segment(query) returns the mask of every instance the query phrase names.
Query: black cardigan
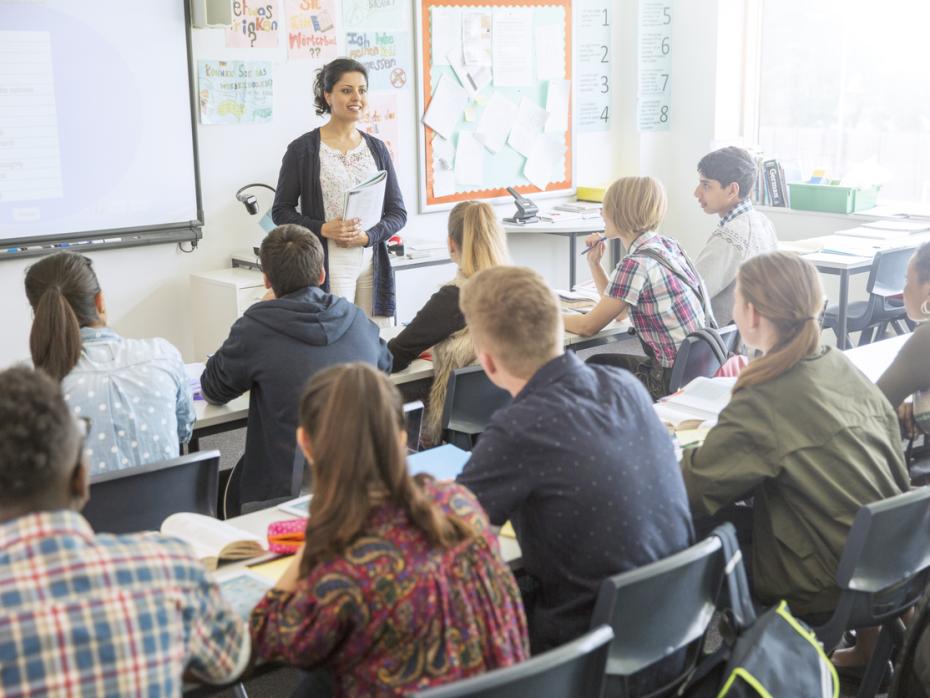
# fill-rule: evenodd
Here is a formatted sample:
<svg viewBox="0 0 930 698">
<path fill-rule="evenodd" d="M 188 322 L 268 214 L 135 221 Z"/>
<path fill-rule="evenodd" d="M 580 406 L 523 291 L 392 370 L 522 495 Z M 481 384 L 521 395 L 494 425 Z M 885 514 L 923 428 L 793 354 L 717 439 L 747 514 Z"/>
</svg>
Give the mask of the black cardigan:
<svg viewBox="0 0 930 698">
<path fill-rule="evenodd" d="M 327 279 L 322 289 L 329 292 L 328 240 L 320 235 L 325 218 L 322 190 L 320 182 L 320 130 L 318 128 L 303 135 L 290 143 L 283 158 L 272 210 L 272 219 L 276 225 L 295 223 L 308 228 L 318 236 L 323 246 Z M 382 141 L 364 132 L 360 132 L 366 141 L 378 168 L 388 171 L 382 220 L 368 231 L 369 245 L 373 247 L 373 283 L 374 287 L 373 314 L 381 316 L 393 316 L 395 312 L 395 290 L 393 274 L 385 242 L 403 227 L 406 221 L 406 212 L 397 179 L 388 150 Z"/>
<path fill-rule="evenodd" d="M 459 287 L 450 284 L 442 287 L 434 294 L 401 333 L 389 341 L 388 348 L 393 357 L 392 373 L 403 370 L 424 351 L 444 340 L 467 325 L 459 306 Z"/>
</svg>

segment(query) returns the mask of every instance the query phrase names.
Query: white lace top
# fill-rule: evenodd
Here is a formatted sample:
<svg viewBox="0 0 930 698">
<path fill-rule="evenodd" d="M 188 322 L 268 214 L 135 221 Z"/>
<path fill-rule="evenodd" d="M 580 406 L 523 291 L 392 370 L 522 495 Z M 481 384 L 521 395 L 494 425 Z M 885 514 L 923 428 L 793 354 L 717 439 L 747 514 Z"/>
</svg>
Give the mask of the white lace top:
<svg viewBox="0 0 930 698">
<path fill-rule="evenodd" d="M 346 190 L 371 177 L 377 172 L 377 165 L 364 137 L 359 144 L 345 154 L 321 141 L 320 146 L 320 180 L 323 196 L 325 219 L 329 221 L 341 217 L 344 211 L 344 194 Z"/>
</svg>

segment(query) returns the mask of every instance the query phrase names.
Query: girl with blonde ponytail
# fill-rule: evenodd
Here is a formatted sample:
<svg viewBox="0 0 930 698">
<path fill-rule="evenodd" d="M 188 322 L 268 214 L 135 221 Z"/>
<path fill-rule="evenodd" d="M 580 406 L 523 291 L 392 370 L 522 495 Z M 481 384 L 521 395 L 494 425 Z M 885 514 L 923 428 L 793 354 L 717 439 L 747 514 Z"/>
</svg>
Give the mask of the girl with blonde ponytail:
<svg viewBox="0 0 930 698">
<path fill-rule="evenodd" d="M 763 353 L 740 374 L 730 401 L 700 447 L 683 452 L 682 471 L 699 534 L 722 520 L 735 521 L 742 543 L 749 541 L 754 594 L 764 605 L 787 599 L 793 612 L 818 624 L 834 610 L 839 592 L 834 582 L 837 564 L 850 527 L 860 506 L 904 492 L 909 486 L 895 414 L 878 388 L 853 366 L 841 351 L 820 345 L 819 315 L 823 296 L 817 272 L 810 263 L 791 253 L 773 252 L 751 258 L 738 269 L 733 315 L 744 342 Z M 754 508 L 732 505 L 748 498 L 754 500 Z M 751 532 L 746 518 L 738 512 L 751 514 Z"/>
<path fill-rule="evenodd" d="M 459 306 L 459 290 L 466 280 L 480 271 L 496 266 L 509 264 L 509 257 L 504 233 L 491 206 L 486 203 L 475 201 L 465 201 L 456 205 L 450 213 L 448 221 L 448 245 L 450 257 L 458 266 L 459 270 L 455 278 L 440 288 L 427 302 L 407 327 L 387 344 L 394 358 L 392 371 L 396 372 L 404 369 L 424 351 L 431 348 L 434 367 L 434 379 L 428 396 L 410 394 L 408 398 L 425 398 L 427 407 L 423 430 L 423 440 L 426 445 L 439 443 L 442 411 L 449 377 L 454 369 L 475 363 L 476 355 Z"/>
<path fill-rule="evenodd" d="M 254 650 L 260 657 L 306 668 L 328 669 L 339 683 L 335 695 L 401 695 L 521 661 L 528 656 L 526 623 L 516 582 L 503 560 L 485 513 L 467 488 L 407 473 L 406 432 L 400 395 L 387 378 L 365 363 L 341 364 L 315 374 L 301 398 L 297 442 L 310 464 L 314 491 L 303 548 L 276 585 L 253 611 L 251 623 Z"/>
</svg>

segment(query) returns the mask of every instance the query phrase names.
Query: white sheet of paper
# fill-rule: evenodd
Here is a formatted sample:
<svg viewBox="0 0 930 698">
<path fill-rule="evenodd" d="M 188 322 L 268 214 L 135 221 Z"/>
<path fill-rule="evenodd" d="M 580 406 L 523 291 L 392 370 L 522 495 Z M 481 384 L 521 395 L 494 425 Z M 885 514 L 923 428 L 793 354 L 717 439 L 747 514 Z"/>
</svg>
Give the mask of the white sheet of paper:
<svg viewBox="0 0 930 698">
<path fill-rule="evenodd" d="M 537 26 L 535 32 L 536 79 L 540 81 L 545 80 L 556 80 L 564 78 L 564 41 L 561 26 L 554 24 Z"/>
<path fill-rule="evenodd" d="M 462 34 L 461 11 L 456 8 L 432 7 L 431 12 L 431 61 L 433 66 L 448 65 L 448 57 L 449 53 L 462 57 Z"/>
<path fill-rule="evenodd" d="M 433 167 L 434 172 L 438 170 L 444 170 L 451 171 L 454 167 L 454 148 L 452 142 L 435 136 L 432 141 Z"/>
<path fill-rule="evenodd" d="M 534 79 L 533 70 L 532 11 L 509 10 L 496 12 L 493 17 L 493 31 L 492 35 L 494 84 L 498 87 L 518 87 L 530 85 Z"/>
<path fill-rule="evenodd" d="M 466 66 L 484 66 L 491 65 L 492 59 L 492 15 L 488 12 L 462 12 L 462 45 L 463 61 Z"/>
<path fill-rule="evenodd" d="M 439 80 L 423 118 L 423 123 L 444 138 L 450 139 L 468 101 L 468 96 L 464 89 L 453 80 L 443 73 Z"/>
<path fill-rule="evenodd" d="M 528 156 L 534 144 L 536 137 L 544 131 L 545 126 L 548 115 L 547 111 L 525 98 L 522 98 L 518 108 L 516 118 L 508 138 L 508 144 L 521 155 Z"/>
<path fill-rule="evenodd" d="M 541 190 L 545 190 L 546 186 L 551 182 L 560 180 L 565 147 L 563 143 L 555 142 L 543 135 L 537 135 L 523 169 L 523 174 L 530 182 Z"/>
<path fill-rule="evenodd" d="M 546 133 L 564 133 L 568 128 L 568 120 L 570 100 L 570 81 L 562 79 L 549 80 L 547 88 L 546 110 L 548 114 L 545 129 Z"/>
<path fill-rule="evenodd" d="M 497 153 L 504 145 L 516 118 L 518 109 L 515 103 L 495 92 L 491 97 L 481 116 L 476 133 L 476 138 L 492 153 Z"/>
<path fill-rule="evenodd" d="M 473 132 L 463 131 L 458 134 L 455 158 L 455 183 L 462 185 L 475 185 L 479 186 L 483 184 L 484 163 L 485 151 L 476 140 Z"/>
<path fill-rule="evenodd" d="M 442 197 L 456 193 L 455 172 L 451 170 L 442 170 L 434 171 L 433 180 L 433 197 Z"/>
</svg>

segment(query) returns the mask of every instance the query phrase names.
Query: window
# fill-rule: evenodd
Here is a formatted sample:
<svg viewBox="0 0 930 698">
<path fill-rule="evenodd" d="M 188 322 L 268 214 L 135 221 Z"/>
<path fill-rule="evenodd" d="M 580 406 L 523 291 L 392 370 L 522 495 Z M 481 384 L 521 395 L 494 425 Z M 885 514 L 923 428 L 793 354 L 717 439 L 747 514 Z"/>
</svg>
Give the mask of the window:
<svg viewBox="0 0 930 698">
<path fill-rule="evenodd" d="M 825 168 L 832 178 L 844 177 L 857 164 L 873 160 L 886 169 L 890 176 L 882 190 L 883 199 L 930 201 L 930 83 L 926 33 L 930 23 L 930 1 L 915 0 L 766 0 L 762 10 L 758 113 L 758 142 L 766 155 L 781 159 L 788 172 L 807 178 L 814 168 Z"/>
</svg>

